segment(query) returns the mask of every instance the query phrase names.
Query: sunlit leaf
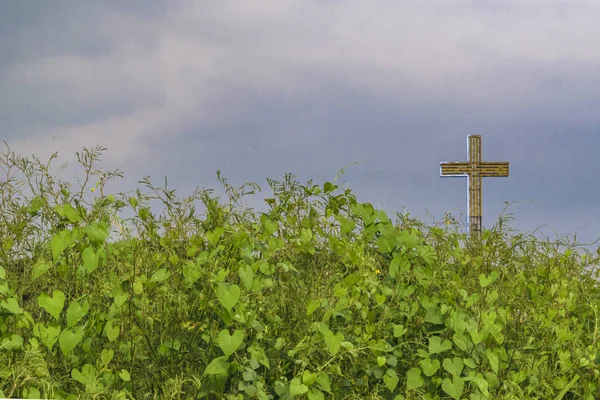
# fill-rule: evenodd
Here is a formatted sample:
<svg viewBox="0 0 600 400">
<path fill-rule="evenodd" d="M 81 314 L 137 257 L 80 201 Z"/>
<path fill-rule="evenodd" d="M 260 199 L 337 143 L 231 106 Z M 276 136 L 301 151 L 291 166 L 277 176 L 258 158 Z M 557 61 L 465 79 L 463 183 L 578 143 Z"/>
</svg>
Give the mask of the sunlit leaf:
<svg viewBox="0 0 600 400">
<path fill-rule="evenodd" d="M 65 295 L 62 291 L 58 290 L 54 290 L 52 296 L 48 296 L 47 294 L 43 293 L 38 297 L 38 305 L 43 308 L 57 320 L 58 320 L 65 303 Z"/>
<path fill-rule="evenodd" d="M 217 289 L 217 297 L 222 306 L 229 311 L 238 303 L 240 296 L 241 292 L 239 286 L 233 284 L 219 283 Z"/>
</svg>

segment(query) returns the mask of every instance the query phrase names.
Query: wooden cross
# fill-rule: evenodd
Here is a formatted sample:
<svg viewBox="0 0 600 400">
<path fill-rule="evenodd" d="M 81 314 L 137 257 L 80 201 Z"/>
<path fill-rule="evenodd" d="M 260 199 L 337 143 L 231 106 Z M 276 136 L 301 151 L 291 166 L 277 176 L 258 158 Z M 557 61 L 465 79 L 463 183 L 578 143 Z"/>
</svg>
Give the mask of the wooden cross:
<svg viewBox="0 0 600 400">
<path fill-rule="evenodd" d="M 440 173 L 441 177 L 467 177 L 468 194 L 467 195 L 467 212 L 469 220 L 469 232 L 479 234 L 482 229 L 482 212 L 481 177 L 507 177 L 509 174 L 509 162 L 481 162 L 481 135 L 469 135 L 467 139 L 467 162 L 440 162 Z"/>
</svg>

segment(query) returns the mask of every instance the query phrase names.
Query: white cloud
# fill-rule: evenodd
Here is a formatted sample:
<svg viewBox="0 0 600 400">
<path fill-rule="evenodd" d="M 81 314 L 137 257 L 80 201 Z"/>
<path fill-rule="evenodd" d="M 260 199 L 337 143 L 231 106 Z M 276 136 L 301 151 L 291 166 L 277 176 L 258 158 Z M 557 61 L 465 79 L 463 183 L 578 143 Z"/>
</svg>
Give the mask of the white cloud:
<svg viewBox="0 0 600 400">
<path fill-rule="evenodd" d="M 133 147 L 126 150 L 121 143 L 122 153 L 135 152 L 135 142 L 167 125 L 174 131 L 182 123 L 226 117 L 231 111 L 205 107 L 224 95 L 235 108 L 237 90 L 250 89 L 265 93 L 310 99 L 319 83 L 310 76 L 319 76 L 380 95 L 391 95 L 413 103 L 443 101 L 471 106 L 493 96 L 499 108 L 517 108 L 536 101 L 551 90 L 541 84 L 534 71 L 550 75 L 555 67 L 571 86 L 579 84 L 578 68 L 590 72 L 600 64 L 600 53 L 590 50 L 600 47 L 600 25 L 595 23 L 598 6 L 573 3 L 504 2 L 489 9 L 481 3 L 464 2 L 415 4 L 387 1 L 366 2 L 352 1 L 334 3 L 266 0 L 259 3 L 217 2 L 211 4 L 188 1 L 165 15 L 161 22 L 127 18 L 100 8 L 73 27 L 106 30 L 112 43 L 111 52 L 93 56 L 74 54 L 55 54 L 28 64 L 14 64 L 1 83 L 12 91 L 24 90 L 37 98 L 32 114 L 40 113 L 48 103 L 54 112 L 74 113 L 125 101 L 131 103 L 125 116 L 106 115 L 106 121 L 91 120 L 76 127 L 44 129 L 42 122 L 35 137 L 64 136 L 74 146 L 88 137 L 110 139 L 101 132 L 105 123 L 118 132 L 119 142 L 129 142 Z M 134 120 L 147 117 L 150 108 L 152 123 Z M 144 132 L 130 131 L 133 124 Z M 587 89 L 592 96 L 595 89 Z"/>
</svg>

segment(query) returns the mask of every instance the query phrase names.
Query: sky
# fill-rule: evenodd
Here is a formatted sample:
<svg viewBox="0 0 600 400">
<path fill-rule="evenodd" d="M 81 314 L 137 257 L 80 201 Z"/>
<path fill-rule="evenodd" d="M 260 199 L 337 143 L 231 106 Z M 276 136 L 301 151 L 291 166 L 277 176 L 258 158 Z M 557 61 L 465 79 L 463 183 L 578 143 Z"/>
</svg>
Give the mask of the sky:
<svg viewBox="0 0 600 400">
<path fill-rule="evenodd" d="M 145 175 L 160 185 L 166 175 L 170 187 L 187 196 L 197 187 L 220 188 L 215 172 L 219 169 L 234 187 L 252 181 L 267 189 L 266 178 L 282 178 L 285 173 L 295 173 L 301 183 L 332 181 L 340 169 L 353 162 L 340 181 L 355 191 L 357 198 L 392 213 L 401 211 L 426 220 L 442 220 L 446 212 L 466 220 L 466 178 L 440 178 L 440 161 L 465 161 L 467 134 L 482 134 L 482 161 L 509 161 L 509 178 L 483 178 L 483 225 L 493 226 L 509 201 L 512 228 L 525 233 L 535 231 L 552 238 L 576 233 L 578 243 L 590 243 L 600 238 L 600 51 L 600 1 L 505 0 L 403 1 L 381 0 L 262 0 L 258 1 L 200 0 L 87 0 L 5 0 L 0 3 L 0 137 L 17 153 L 46 159 L 55 151 L 68 166 L 64 180 L 75 164 L 75 152 L 98 144 L 107 148 L 101 163 L 108 170 L 119 168 L 126 177 L 109 187 L 115 192 L 132 190 Z M 247 201 L 248 206 L 261 207 L 264 194 Z"/>
</svg>

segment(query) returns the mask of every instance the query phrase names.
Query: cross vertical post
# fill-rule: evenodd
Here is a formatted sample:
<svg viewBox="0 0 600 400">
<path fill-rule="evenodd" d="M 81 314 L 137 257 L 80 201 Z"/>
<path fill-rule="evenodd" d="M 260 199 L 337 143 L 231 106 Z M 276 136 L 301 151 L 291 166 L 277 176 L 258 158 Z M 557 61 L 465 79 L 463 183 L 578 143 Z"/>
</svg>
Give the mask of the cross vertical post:
<svg viewBox="0 0 600 400">
<path fill-rule="evenodd" d="M 481 135 L 469 135 L 467 138 L 467 162 L 440 162 L 440 177 L 467 177 L 467 211 L 469 222 L 469 233 L 479 235 L 482 229 L 482 195 L 481 191 L 482 177 L 507 177 L 509 174 L 509 162 L 481 162 Z"/>
</svg>

